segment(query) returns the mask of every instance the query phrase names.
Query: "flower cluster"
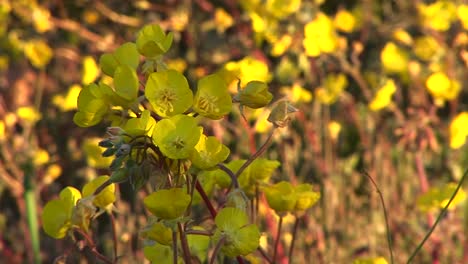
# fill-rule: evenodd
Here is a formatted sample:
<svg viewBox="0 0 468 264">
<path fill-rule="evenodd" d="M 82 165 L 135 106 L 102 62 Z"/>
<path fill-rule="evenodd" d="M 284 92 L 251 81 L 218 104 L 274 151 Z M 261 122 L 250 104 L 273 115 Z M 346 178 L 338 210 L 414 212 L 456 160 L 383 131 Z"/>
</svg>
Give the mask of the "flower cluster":
<svg viewBox="0 0 468 264">
<path fill-rule="evenodd" d="M 157 24 L 144 27 L 138 34 L 136 41 L 123 44 L 112 53 L 101 55 L 99 65 L 103 73 L 110 77 L 106 82 L 90 83 L 79 92 L 74 120 L 77 125 L 87 128 L 109 120 L 112 124 L 107 130 L 108 137 L 100 141 L 93 151 L 103 149 L 102 156 L 110 160 L 111 176 L 102 176 L 84 186 L 82 194 L 72 187 L 64 188 L 59 199 L 48 202 L 43 213 L 43 224 L 45 232 L 55 238 L 64 238 L 73 227 L 87 233 L 90 221 L 98 215 L 97 208 L 108 208 L 115 201 L 114 184 L 127 181 L 137 190 L 144 186 L 149 186 L 150 178 L 155 181 L 151 191 L 143 200 L 144 207 L 151 213 L 147 226 L 140 232 L 145 241 L 144 254 L 151 262 L 170 263 L 182 261 L 182 257 L 192 256 L 204 261 L 207 255 L 210 237 L 226 257 L 246 256 L 259 247 L 260 232 L 256 224 L 251 224 L 245 211 L 247 200 L 258 195 L 259 187 L 267 184 L 275 169 L 281 165 L 278 161 L 256 158 L 249 160 L 237 159 L 223 165 L 231 151 L 217 137 L 206 134 L 201 121 L 222 119 L 233 111 L 233 103 L 239 103 L 241 114 L 244 108 L 258 109 L 267 106 L 273 98 L 267 84 L 268 68 L 259 79 L 248 72 L 235 72 L 249 65 L 255 68 L 262 63 L 247 58 L 237 64 L 229 66 L 217 73 L 205 76 L 198 81 L 196 92 L 191 88 L 187 79 L 180 71 L 168 68 L 163 59 L 172 42 L 172 33 L 166 34 Z M 214 219 L 213 233 L 191 225 L 191 205 L 202 199 L 206 200 L 215 183 L 228 192 L 225 203 Z M 290 119 L 290 114 L 297 111 L 289 102 L 283 100 L 274 107 L 268 119 L 276 128 L 285 126 Z M 232 96 L 228 86 L 234 73 L 247 82 L 242 86 L 239 78 L 237 93 Z M 139 76 L 140 63 L 142 56 L 144 60 L 141 68 L 143 77 Z M 196 185 L 199 194 L 194 193 Z"/>
</svg>

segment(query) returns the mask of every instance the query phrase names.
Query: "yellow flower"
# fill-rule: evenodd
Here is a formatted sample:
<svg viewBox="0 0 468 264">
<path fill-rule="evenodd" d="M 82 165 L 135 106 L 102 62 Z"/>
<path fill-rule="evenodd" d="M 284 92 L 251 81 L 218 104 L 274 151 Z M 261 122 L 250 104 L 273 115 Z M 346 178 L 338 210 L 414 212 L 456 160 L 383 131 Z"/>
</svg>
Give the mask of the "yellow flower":
<svg viewBox="0 0 468 264">
<path fill-rule="evenodd" d="M 350 33 L 355 29 L 356 25 L 356 20 L 353 15 L 353 14 L 348 11 L 344 9 L 340 9 L 336 14 L 333 22 L 335 27 L 339 30 L 348 33 Z"/>
<path fill-rule="evenodd" d="M 417 5 L 420 17 L 420 23 L 424 26 L 439 31 L 447 31 L 450 27 L 451 23 L 455 20 L 456 16 L 456 6 L 452 1 L 440 0 L 428 5 L 420 3 Z"/>
<path fill-rule="evenodd" d="M 26 106 L 22 107 L 19 107 L 16 112 L 16 113 L 18 116 L 18 117 L 27 122 L 33 124 L 39 121 L 42 117 L 41 113 L 37 111 L 34 107 L 30 106 Z"/>
<path fill-rule="evenodd" d="M 49 62 L 51 59 L 53 55 L 53 53 L 52 49 L 48 46 L 46 42 L 42 40 L 31 40 L 26 43 L 24 49 L 25 56 L 28 58 L 33 66 L 40 69 L 45 67 Z"/>
<path fill-rule="evenodd" d="M 84 197 L 93 197 L 93 205 L 98 207 L 104 209 L 114 202 L 116 200 L 115 191 L 115 184 L 112 183 L 102 190 L 97 195 L 93 196 L 96 189 L 106 182 L 110 177 L 106 175 L 100 176 L 87 183 L 83 188 L 82 193 Z"/>
<path fill-rule="evenodd" d="M 392 97 L 394 93 L 395 93 L 397 89 L 395 84 L 393 80 L 389 78 L 386 82 L 378 91 L 376 95 L 373 100 L 369 103 L 369 108 L 373 111 L 377 111 L 382 109 L 388 106 L 391 102 Z"/>
<path fill-rule="evenodd" d="M 164 219 L 170 220 L 182 217 L 190 202 L 191 197 L 184 189 L 180 188 L 171 188 L 157 191 L 144 198 L 144 204 L 147 209 L 154 215 L 159 218 Z"/>
<path fill-rule="evenodd" d="M 461 89 L 460 83 L 456 80 L 451 80 L 445 73 L 441 72 L 437 72 L 430 75 L 426 81 L 426 86 L 428 90 L 435 100 L 437 105 L 442 105 L 447 100 L 451 100 L 455 99 L 458 95 Z"/>
<path fill-rule="evenodd" d="M 222 78 L 229 84 L 231 92 L 236 92 L 236 85 L 240 78 L 241 85 L 245 85 L 251 81 L 257 80 L 255 81 L 269 82 L 271 78 L 267 64 L 262 61 L 256 59 L 248 56 L 239 61 L 235 62 L 229 62 L 224 65 L 222 70 L 219 73 Z"/>
<path fill-rule="evenodd" d="M 40 166 L 45 164 L 49 162 L 49 154 L 46 150 L 42 149 L 38 149 L 34 154 L 33 160 L 33 164 L 36 166 Z"/>
<path fill-rule="evenodd" d="M 335 141 L 338 139 L 339 134 L 341 130 L 341 124 L 339 122 L 335 121 L 330 121 L 328 124 L 328 132 L 330 136 L 331 139 Z"/>
<path fill-rule="evenodd" d="M 223 33 L 223 32 L 234 24 L 233 18 L 225 10 L 221 8 L 216 8 L 215 13 L 215 18 L 216 28 L 218 33 Z"/>
<path fill-rule="evenodd" d="M 467 127 L 468 121 L 468 112 L 465 111 L 457 115 L 452 121 L 450 125 L 450 147 L 454 149 L 457 149 L 461 147 L 465 144 L 466 139 L 468 136 L 468 131 Z"/>
<path fill-rule="evenodd" d="M 291 87 L 285 87 L 280 91 L 284 94 L 288 95 L 288 98 L 291 102 L 296 104 L 302 102 L 307 103 L 311 101 L 312 99 L 312 93 L 308 90 L 297 84 L 295 84 Z"/>
<path fill-rule="evenodd" d="M 403 73 L 407 71 L 408 67 L 408 54 L 394 43 L 392 42 L 388 42 L 383 49 L 380 56 L 383 67 L 387 72 L 392 73 Z"/>
<path fill-rule="evenodd" d="M 303 46 L 304 46 L 306 55 L 315 57 L 320 55 L 322 53 L 332 53 L 337 49 L 338 45 L 338 40 L 336 32 L 332 22 L 329 17 L 324 14 L 320 12 L 317 15 L 314 20 L 306 24 L 304 30 L 305 38 L 303 41 Z"/>
<path fill-rule="evenodd" d="M 301 4 L 301 0 L 267 0 L 265 5 L 265 9 L 266 9 L 268 13 L 274 16 L 279 19 L 282 19 L 296 12 L 299 8 Z"/>
<path fill-rule="evenodd" d="M 398 41 L 404 44 L 408 45 L 412 45 L 413 41 L 412 37 L 411 36 L 408 32 L 403 29 L 399 28 L 393 32 L 393 38 Z"/>
<path fill-rule="evenodd" d="M 286 51 L 290 46 L 291 46 L 293 38 L 289 35 L 283 35 L 280 39 L 273 42 L 272 44 L 273 46 L 271 52 L 270 52 L 272 56 L 276 56 L 275 57 L 283 55 Z"/>
<path fill-rule="evenodd" d="M 386 258 L 380 257 L 377 257 L 373 258 L 359 258 L 354 260 L 353 263 L 354 264 L 388 264 L 388 262 L 384 259 Z"/>
<path fill-rule="evenodd" d="M 431 36 L 425 36 L 416 38 L 413 48 L 415 55 L 419 58 L 423 60 L 429 61 L 430 60 L 436 55 L 441 53 L 445 50 L 438 43 L 436 39 Z"/>
<path fill-rule="evenodd" d="M 50 236 L 57 239 L 63 238 L 71 227 L 73 226 L 72 219 L 73 209 L 79 199 L 81 199 L 81 193 L 76 189 L 72 187 L 67 187 L 60 192 L 59 198 L 48 202 L 45 206 L 42 212 L 42 223 L 44 231 Z"/>
<path fill-rule="evenodd" d="M 37 32 L 42 33 L 43 33 L 51 29 L 53 26 L 50 19 L 50 14 L 49 10 L 41 7 L 34 7 L 32 13 L 32 17 L 34 26 Z"/>
<path fill-rule="evenodd" d="M 457 185 L 456 183 L 448 183 L 443 186 L 439 187 L 432 187 L 425 193 L 420 196 L 417 201 L 417 205 L 421 211 L 426 212 L 432 211 L 444 208 L 453 194 L 456 189 Z M 466 199 L 466 194 L 462 188 L 458 190 L 458 191 L 448 209 L 452 210 Z"/>
<path fill-rule="evenodd" d="M 75 84 L 75 85 L 70 86 L 66 95 L 65 96 L 60 94 L 56 95 L 52 98 L 52 103 L 62 111 L 64 112 L 73 110 L 77 109 L 77 102 L 78 96 L 81 90 L 81 86 Z"/>
<path fill-rule="evenodd" d="M 460 20 L 460 21 L 462 25 L 465 30 L 468 30 L 468 5 L 464 4 L 463 4 L 459 6 L 458 5 L 457 11 L 457 15 Z"/>
<path fill-rule="evenodd" d="M 100 72 L 99 68 L 95 61 L 93 57 L 89 56 L 85 56 L 82 62 L 83 66 L 82 73 L 82 84 L 87 85 L 95 81 L 98 76 Z"/>
<path fill-rule="evenodd" d="M 339 96 L 347 86 L 348 82 L 346 76 L 340 73 L 341 74 L 329 74 L 323 82 L 322 86 L 316 89 L 315 93 L 317 100 L 325 104 L 333 104 L 337 100 Z"/>
</svg>

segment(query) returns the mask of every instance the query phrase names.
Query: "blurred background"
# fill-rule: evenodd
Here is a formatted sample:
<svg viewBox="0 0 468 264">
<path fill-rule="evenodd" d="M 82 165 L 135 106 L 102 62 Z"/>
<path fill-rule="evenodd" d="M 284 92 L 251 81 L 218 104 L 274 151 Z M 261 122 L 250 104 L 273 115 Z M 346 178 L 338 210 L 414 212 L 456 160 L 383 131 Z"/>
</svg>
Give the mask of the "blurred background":
<svg viewBox="0 0 468 264">
<path fill-rule="evenodd" d="M 103 79 L 98 66 L 99 57 L 126 42 L 135 40 L 136 33 L 145 24 L 158 23 L 164 30 L 174 32 L 174 43 L 165 61 L 169 66 L 184 73 L 193 88 L 200 77 L 220 71 L 229 82 L 238 77 L 244 84 L 251 80 L 267 81 L 276 99 L 287 98 L 301 111 L 293 118 L 290 127 L 277 134 L 265 157 L 282 162 L 273 181 L 286 180 L 313 184 L 322 194 L 321 200 L 300 222 L 293 263 L 349 263 L 360 257 L 389 259 L 385 218 L 377 191 L 364 171 L 376 182 L 385 202 L 396 264 L 405 262 L 426 233 L 450 197 L 468 164 L 468 148 L 466 142 L 468 131 L 468 3 L 464 1 L 351 0 L 347 1 L 325 0 L 291 1 L 269 0 L 214 1 L 208 0 L 126 1 L 0 0 L 0 259 L 8 259 L 10 263 L 32 263 L 34 252 L 40 251 L 41 263 L 52 263 L 67 254 L 69 263 L 86 262 L 68 239 L 55 240 L 45 235 L 38 217 L 44 204 L 57 196 L 62 188 L 69 185 L 79 188 L 95 176 L 108 173 L 109 160 L 102 157 L 97 142 L 105 136 L 105 124 L 83 129 L 72 122 L 78 94 L 83 86 Z M 445 216 L 414 263 L 468 263 L 468 205 L 462 188 Z M 269 108 L 255 111 L 247 110 L 245 122 L 235 109 L 229 117 L 211 124 L 213 132 L 223 135 L 224 143 L 231 148 L 231 159 L 248 157 L 262 144 L 271 128 L 266 120 Z M 140 263 L 144 262 L 137 230 L 146 223 L 142 206 L 129 186 L 121 185 L 122 200 L 118 202 L 117 226 L 119 249 L 123 263 Z M 100 252 L 112 254 L 111 235 L 107 217 L 98 220 L 95 235 Z M 264 208 L 262 231 L 274 235 L 276 219 L 272 211 Z M 286 250 L 291 242 L 292 222 L 286 219 L 280 246 Z M 280 263 L 286 263 L 287 252 L 279 251 Z M 268 248 L 272 243 L 271 236 L 261 242 Z M 236 90 L 237 79 L 230 83 L 232 92 Z"/>
</svg>

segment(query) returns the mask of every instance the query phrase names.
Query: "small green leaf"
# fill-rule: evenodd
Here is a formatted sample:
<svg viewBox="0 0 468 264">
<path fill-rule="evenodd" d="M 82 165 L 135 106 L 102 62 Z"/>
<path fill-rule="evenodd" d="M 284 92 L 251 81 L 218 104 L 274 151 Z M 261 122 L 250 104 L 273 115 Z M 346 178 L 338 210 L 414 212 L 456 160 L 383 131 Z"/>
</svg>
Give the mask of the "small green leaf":
<svg viewBox="0 0 468 264">
<path fill-rule="evenodd" d="M 136 99 L 138 92 L 139 81 L 137 76 L 136 71 L 129 66 L 125 65 L 120 65 L 122 66 L 117 67 L 114 74 L 114 84 L 117 95 L 125 99 L 130 101 Z"/>
</svg>

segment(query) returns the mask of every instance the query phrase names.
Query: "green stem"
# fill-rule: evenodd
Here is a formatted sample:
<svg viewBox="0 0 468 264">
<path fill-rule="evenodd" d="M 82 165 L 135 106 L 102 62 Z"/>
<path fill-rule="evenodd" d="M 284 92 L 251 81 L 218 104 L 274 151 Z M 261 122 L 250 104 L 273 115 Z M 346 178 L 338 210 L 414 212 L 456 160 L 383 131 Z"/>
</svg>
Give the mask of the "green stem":
<svg viewBox="0 0 468 264">
<path fill-rule="evenodd" d="M 411 263 L 414 258 L 419 252 L 422 248 L 425 243 L 431 235 L 433 231 L 434 231 L 438 224 L 446 213 L 448 209 L 448 208 L 454 199 L 457 193 L 461 187 L 465 179 L 468 174 L 468 169 L 466 169 L 455 190 L 448 202 L 442 210 L 434 223 L 423 239 L 418 245 L 407 261 L 408 264 Z"/>
<path fill-rule="evenodd" d="M 382 206 L 383 210 L 386 227 L 387 241 L 390 254 L 390 263 L 393 264 L 394 262 L 393 252 L 392 247 L 392 242 L 389 225 L 387 212 L 383 196 L 379 188 L 373 178 L 365 171 L 362 173 L 368 177 L 376 189 L 377 192 L 381 201 Z"/>
<path fill-rule="evenodd" d="M 245 169 L 257 158 L 266 151 L 268 147 L 272 140 L 273 135 L 276 129 L 275 128 L 270 131 L 270 132 L 267 139 L 262 146 L 258 149 L 256 153 L 249 158 L 239 169 L 236 173 L 235 176 L 237 179 Z"/>
<path fill-rule="evenodd" d="M 24 167 L 24 197 L 26 205 L 26 214 L 28 226 L 30 234 L 33 253 L 33 263 L 40 263 L 40 243 L 38 230 L 37 213 L 36 203 L 35 190 L 33 182 L 34 174 L 34 169 L 32 163 L 28 162 Z"/>
</svg>

